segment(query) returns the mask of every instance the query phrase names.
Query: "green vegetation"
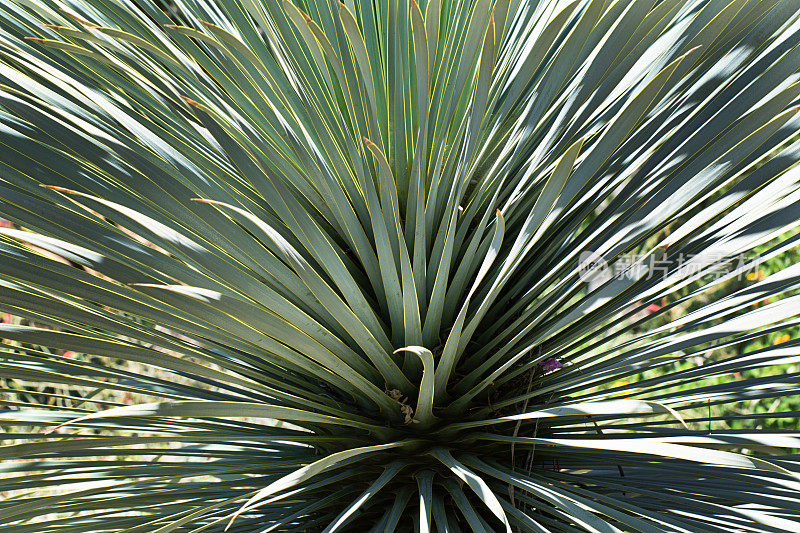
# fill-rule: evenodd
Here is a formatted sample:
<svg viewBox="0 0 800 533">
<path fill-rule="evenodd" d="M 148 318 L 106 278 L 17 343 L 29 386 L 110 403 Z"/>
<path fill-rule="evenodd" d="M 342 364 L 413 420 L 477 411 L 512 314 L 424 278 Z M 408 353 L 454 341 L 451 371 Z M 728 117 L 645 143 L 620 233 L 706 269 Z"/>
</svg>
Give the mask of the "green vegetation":
<svg viewBox="0 0 800 533">
<path fill-rule="evenodd" d="M 11 222 L 0 229 L 0 417 L 0 533 L 399 532 L 783 532 L 800 530 L 798 402 L 800 347 L 800 164 L 800 3 L 793 0 L 483 0 L 455 1 L 177 0 L 164 9 L 155 0 L 11 0 L 0 6 L 0 217 Z"/>
</svg>

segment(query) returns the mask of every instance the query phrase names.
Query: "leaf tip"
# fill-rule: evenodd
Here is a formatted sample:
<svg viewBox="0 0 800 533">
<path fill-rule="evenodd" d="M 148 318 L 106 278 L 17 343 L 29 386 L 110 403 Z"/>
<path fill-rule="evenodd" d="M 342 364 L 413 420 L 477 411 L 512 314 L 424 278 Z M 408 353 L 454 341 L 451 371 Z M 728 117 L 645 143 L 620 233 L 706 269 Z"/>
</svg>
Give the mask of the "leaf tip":
<svg viewBox="0 0 800 533">
<path fill-rule="evenodd" d="M 191 198 L 190 201 L 201 203 L 217 205 L 221 205 L 221 202 L 214 200 L 203 198 L 202 198 L 196 197 L 198 198 Z"/>
<path fill-rule="evenodd" d="M 64 187 L 46 184 L 40 184 L 40 187 L 63 193 L 74 193 L 77 192 L 70 189 Z"/>
<path fill-rule="evenodd" d="M 195 100 L 189 97 L 183 95 L 179 95 L 182 101 L 183 101 L 187 104 L 194 107 L 199 108 L 201 107 L 201 104 Z"/>
<path fill-rule="evenodd" d="M 693 53 L 704 46 L 702 44 L 694 47 L 690 49 L 685 53 L 680 56 L 679 59 L 683 59 L 689 55 Z"/>
</svg>

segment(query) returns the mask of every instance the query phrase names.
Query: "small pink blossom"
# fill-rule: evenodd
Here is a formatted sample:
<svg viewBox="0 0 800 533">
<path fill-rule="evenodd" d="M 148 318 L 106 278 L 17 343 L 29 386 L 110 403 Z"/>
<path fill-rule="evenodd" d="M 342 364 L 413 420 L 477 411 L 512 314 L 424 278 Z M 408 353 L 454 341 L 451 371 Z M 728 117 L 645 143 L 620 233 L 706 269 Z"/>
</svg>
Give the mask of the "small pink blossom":
<svg viewBox="0 0 800 533">
<path fill-rule="evenodd" d="M 564 367 L 564 366 L 561 362 L 554 358 L 549 358 L 539 363 L 545 373 L 549 373 L 560 369 Z"/>
<path fill-rule="evenodd" d="M 646 309 L 649 315 L 650 314 L 660 311 L 661 307 L 659 305 L 655 304 L 650 304 Z"/>
</svg>

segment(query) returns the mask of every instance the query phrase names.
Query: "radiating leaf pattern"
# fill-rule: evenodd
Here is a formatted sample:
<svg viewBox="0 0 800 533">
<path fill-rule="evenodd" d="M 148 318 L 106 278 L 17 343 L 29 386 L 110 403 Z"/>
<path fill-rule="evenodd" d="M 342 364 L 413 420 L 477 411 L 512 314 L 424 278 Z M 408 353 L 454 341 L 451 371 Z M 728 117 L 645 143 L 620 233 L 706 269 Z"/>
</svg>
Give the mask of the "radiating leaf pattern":
<svg viewBox="0 0 800 533">
<path fill-rule="evenodd" d="M 800 361 L 796 339 L 749 351 L 746 343 L 798 324 L 800 274 L 797 265 L 735 285 L 764 260 L 795 248 L 800 224 L 800 3 L 796 0 L 372 0 L 177 0 L 165 8 L 151 0 L 8 0 L 0 8 L 0 215 L 12 223 L 0 228 L 0 310 L 23 320 L 0 324 L 0 424 L 6 432 L 0 451 L 0 533 L 294 531 L 779 532 L 800 530 L 799 433 L 757 430 L 763 420 L 796 419 L 796 411 L 710 415 L 740 402 L 798 394 L 800 374 L 785 368 Z M 763 376 L 725 379 L 730 373 L 766 368 Z M 586 277 L 584 257 L 607 269 Z M 50 387 L 23 394 L 20 382 Z"/>
</svg>

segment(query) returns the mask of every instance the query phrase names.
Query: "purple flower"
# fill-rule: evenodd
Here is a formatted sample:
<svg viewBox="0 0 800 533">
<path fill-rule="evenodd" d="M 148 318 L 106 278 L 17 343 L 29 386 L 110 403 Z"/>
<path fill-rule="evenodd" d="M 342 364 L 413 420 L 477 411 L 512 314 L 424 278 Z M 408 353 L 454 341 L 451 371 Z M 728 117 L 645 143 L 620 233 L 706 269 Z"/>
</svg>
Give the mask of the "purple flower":
<svg viewBox="0 0 800 533">
<path fill-rule="evenodd" d="M 549 358 L 539 363 L 545 373 L 549 373 L 560 369 L 564 367 L 564 366 L 561 362 L 554 358 Z"/>
</svg>

